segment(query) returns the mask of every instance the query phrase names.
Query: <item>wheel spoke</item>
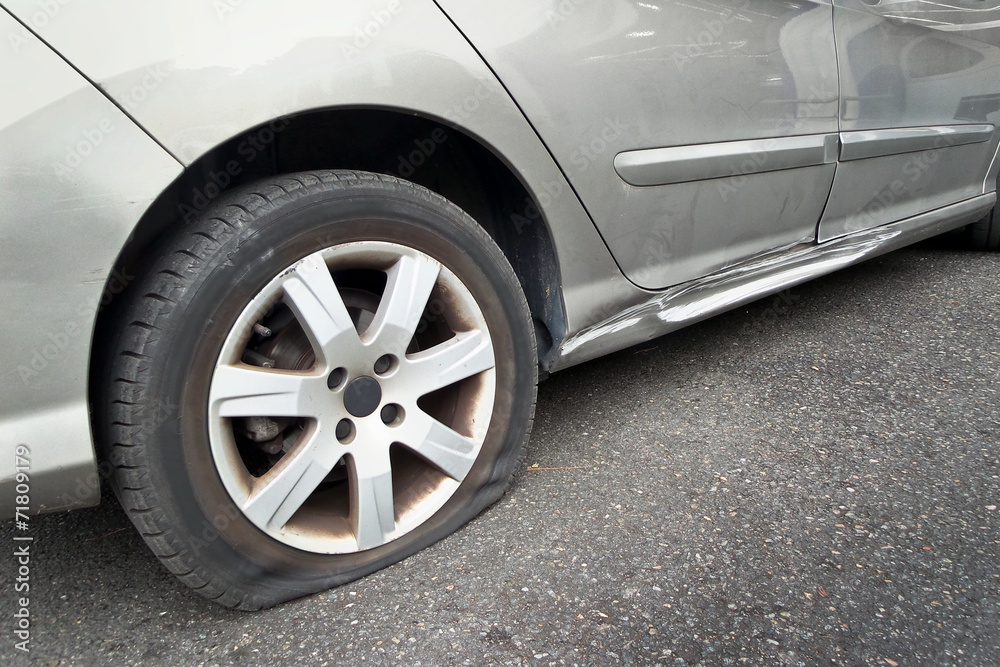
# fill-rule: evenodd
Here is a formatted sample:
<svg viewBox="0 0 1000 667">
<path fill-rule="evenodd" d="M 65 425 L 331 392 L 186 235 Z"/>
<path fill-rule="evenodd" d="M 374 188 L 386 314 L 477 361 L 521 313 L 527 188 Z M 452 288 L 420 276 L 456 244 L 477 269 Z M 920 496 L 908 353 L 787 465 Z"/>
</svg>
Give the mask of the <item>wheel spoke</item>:
<svg viewBox="0 0 1000 667">
<path fill-rule="evenodd" d="M 384 544 L 395 527 L 393 490 L 392 483 L 391 465 L 388 447 L 374 446 L 362 452 L 352 454 L 349 466 L 351 477 L 351 518 L 357 541 L 359 550 L 370 549 Z"/>
<path fill-rule="evenodd" d="M 493 348 L 490 340 L 479 330 L 467 332 L 463 332 L 444 342 L 429 349 L 407 356 L 408 373 L 413 373 L 414 379 L 418 378 L 421 393 L 425 394 L 443 388 L 494 367 L 495 361 Z"/>
<path fill-rule="evenodd" d="M 431 258 L 424 256 L 416 258 L 405 255 L 387 272 L 387 282 L 383 298 L 365 336 L 366 343 L 376 343 L 381 351 L 403 356 L 414 334 L 440 272 L 440 264 Z"/>
<path fill-rule="evenodd" d="M 258 482 L 258 486 L 243 505 L 242 510 L 257 526 L 279 528 L 285 525 L 330 472 L 339 459 L 336 454 L 320 443 L 320 433 L 316 430 L 302 446 L 290 452 Z"/>
<path fill-rule="evenodd" d="M 218 405 L 219 417 L 240 417 L 257 416 L 280 417 L 305 417 L 316 416 L 318 406 L 314 406 L 310 386 L 321 381 L 314 377 L 288 371 L 270 370 L 243 365 L 227 365 L 216 368 L 212 381 L 210 400 L 213 405 Z"/>
<path fill-rule="evenodd" d="M 285 279 L 283 285 L 285 301 L 299 320 L 312 344 L 328 362 L 334 354 L 351 354 L 357 346 L 358 338 L 354 324 L 321 253 L 316 253 L 303 259 Z"/>
<path fill-rule="evenodd" d="M 461 482 L 468 473 L 475 461 L 477 452 L 475 442 L 453 430 L 424 412 L 419 411 L 413 415 L 408 414 L 397 441 L 414 451 L 439 468 L 452 479 Z"/>
</svg>

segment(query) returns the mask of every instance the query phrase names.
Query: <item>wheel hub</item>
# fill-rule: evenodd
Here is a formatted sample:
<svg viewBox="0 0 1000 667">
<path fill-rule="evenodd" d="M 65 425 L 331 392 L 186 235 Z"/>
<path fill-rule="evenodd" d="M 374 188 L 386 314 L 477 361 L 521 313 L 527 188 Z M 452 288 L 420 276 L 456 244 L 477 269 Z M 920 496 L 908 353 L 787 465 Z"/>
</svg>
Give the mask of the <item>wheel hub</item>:
<svg viewBox="0 0 1000 667">
<path fill-rule="evenodd" d="M 382 391 L 378 381 L 370 377 L 363 376 L 355 379 L 347 386 L 344 396 L 344 404 L 347 411 L 354 417 L 361 418 L 369 416 L 378 408 L 382 398 Z"/>
</svg>

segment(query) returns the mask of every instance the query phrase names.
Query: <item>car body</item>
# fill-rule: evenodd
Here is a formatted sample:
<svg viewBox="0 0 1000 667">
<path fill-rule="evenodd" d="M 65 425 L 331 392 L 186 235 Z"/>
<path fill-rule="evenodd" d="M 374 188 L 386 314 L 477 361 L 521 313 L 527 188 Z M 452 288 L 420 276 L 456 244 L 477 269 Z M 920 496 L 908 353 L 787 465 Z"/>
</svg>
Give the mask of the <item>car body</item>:
<svg viewBox="0 0 1000 667">
<path fill-rule="evenodd" d="M 817 0 L 649 1 L 531 0 L 361 0 L 333 3 L 304 0 L 262 4 L 229 0 L 140 3 L 112 0 L 93 7 L 65 0 L 3 0 L 0 21 L 8 46 L 0 56 L 0 79 L 8 93 L 0 118 L 3 212 L 0 222 L 0 290 L 8 316 L 0 348 L 5 377 L 0 392 L 0 506 L 7 517 L 18 511 L 21 480 L 30 479 L 30 512 L 66 510 L 99 502 L 100 480 L 122 463 L 96 454 L 103 446 L 95 421 L 124 307 L 167 235 L 206 216 L 235 189 L 276 176 L 313 170 L 355 170 L 410 181 L 454 203 L 486 230 L 511 266 L 527 305 L 543 375 L 638 343 L 864 259 L 974 222 L 995 247 L 994 209 L 1000 160 L 1000 8 L 984 0 Z M 136 428 L 164 429 L 188 418 L 182 407 L 166 399 L 146 407 Z"/>
</svg>

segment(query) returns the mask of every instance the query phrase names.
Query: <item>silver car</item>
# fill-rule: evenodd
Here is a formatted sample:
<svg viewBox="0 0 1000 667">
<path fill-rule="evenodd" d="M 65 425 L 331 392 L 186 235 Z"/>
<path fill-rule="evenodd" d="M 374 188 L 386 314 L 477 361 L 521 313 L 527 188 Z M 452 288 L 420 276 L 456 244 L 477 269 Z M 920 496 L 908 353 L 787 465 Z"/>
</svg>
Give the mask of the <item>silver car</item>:
<svg viewBox="0 0 1000 667">
<path fill-rule="evenodd" d="M 6 92 L 0 111 L 0 284 L 5 320 L 0 337 L 0 505 L 19 535 L 30 533 L 31 514 L 96 504 L 105 478 L 150 548 L 185 584 L 226 606 L 252 610 L 341 584 L 391 564 L 450 534 L 500 497 L 520 462 L 532 422 L 537 381 L 550 373 L 635 344 L 867 258 L 956 228 L 978 250 L 1000 247 L 1000 221 L 993 212 L 1000 164 L 1000 11 L 995 0 L 417 0 L 153 1 L 0 0 L 0 83 Z"/>
</svg>

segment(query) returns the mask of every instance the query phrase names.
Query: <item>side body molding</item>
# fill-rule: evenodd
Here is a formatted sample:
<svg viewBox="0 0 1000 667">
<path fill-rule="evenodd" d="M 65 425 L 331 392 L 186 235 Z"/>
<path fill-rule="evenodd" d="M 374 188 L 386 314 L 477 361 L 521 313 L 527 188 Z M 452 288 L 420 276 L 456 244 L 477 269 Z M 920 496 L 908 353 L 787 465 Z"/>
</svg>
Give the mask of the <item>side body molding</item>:
<svg viewBox="0 0 1000 667">
<path fill-rule="evenodd" d="M 990 141 L 994 135 L 995 126 L 988 124 L 960 125 L 867 130 L 844 132 L 840 133 L 840 161 L 848 161 L 960 146 Z"/>
<path fill-rule="evenodd" d="M 852 131 L 835 134 L 822 134 L 648 149 L 622 152 L 615 157 L 615 169 L 622 180 L 633 186 L 653 186 L 760 173 L 841 162 L 932 150 L 988 142 L 994 137 L 995 127 L 990 124 L 976 124 Z"/>
<path fill-rule="evenodd" d="M 614 162 L 616 171 L 625 182 L 634 186 L 651 186 L 744 175 L 834 163 L 837 158 L 838 138 L 836 134 L 810 135 L 661 148 L 624 152 L 617 155 Z"/>
</svg>

